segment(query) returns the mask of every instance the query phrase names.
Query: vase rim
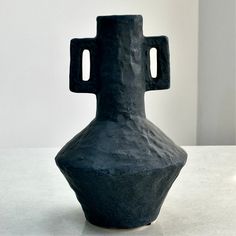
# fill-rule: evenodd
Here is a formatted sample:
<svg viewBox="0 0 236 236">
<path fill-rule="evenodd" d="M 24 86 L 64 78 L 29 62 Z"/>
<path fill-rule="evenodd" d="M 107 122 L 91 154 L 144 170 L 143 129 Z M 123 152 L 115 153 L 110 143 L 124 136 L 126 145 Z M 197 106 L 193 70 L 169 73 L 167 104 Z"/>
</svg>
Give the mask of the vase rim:
<svg viewBox="0 0 236 236">
<path fill-rule="evenodd" d="M 109 15 L 97 16 L 96 19 L 98 21 L 101 19 L 126 19 L 124 18 L 131 19 L 137 19 L 137 18 L 141 20 L 143 19 L 142 15 L 138 14 L 128 14 L 126 15 Z"/>
</svg>

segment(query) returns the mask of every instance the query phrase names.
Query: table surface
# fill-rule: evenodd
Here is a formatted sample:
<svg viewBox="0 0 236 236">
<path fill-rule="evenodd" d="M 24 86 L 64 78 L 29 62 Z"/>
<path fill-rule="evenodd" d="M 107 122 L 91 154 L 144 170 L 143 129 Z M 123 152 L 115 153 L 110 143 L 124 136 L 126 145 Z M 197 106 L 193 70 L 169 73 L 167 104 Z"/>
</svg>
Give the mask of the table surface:
<svg viewBox="0 0 236 236">
<path fill-rule="evenodd" d="M 85 220 L 82 210 L 73 193 L 63 176 L 55 165 L 54 158 L 59 149 L 52 149 L 47 148 L 43 149 L 0 149 L 0 164 L 1 168 L 0 175 L 0 235 L 93 235 L 134 235 L 177 236 L 236 236 L 236 146 L 188 146 L 183 148 L 188 152 L 188 162 L 172 187 L 162 207 L 161 212 L 157 220 L 151 225 L 129 230 L 122 230 L 106 229 L 92 225 Z"/>
</svg>

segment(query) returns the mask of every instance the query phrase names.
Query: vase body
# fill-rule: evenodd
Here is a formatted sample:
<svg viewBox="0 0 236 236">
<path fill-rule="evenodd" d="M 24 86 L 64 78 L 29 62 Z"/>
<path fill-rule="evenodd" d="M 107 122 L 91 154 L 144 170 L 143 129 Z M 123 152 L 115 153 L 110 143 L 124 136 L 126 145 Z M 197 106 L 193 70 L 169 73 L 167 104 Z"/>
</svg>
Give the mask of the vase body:
<svg viewBox="0 0 236 236">
<path fill-rule="evenodd" d="M 74 191 L 83 209 L 86 219 L 90 222 L 97 225 L 112 228 L 131 228 L 149 224 L 157 218 L 164 200 L 170 188 L 186 161 L 187 155 L 184 150 L 176 145 L 162 132 L 156 126 L 146 119 L 144 104 L 144 91 L 169 88 L 169 60 L 168 41 L 166 37 L 144 37 L 142 30 L 142 17 L 138 15 L 127 15 L 125 16 L 103 16 L 97 18 L 97 37 L 90 39 L 72 39 L 71 44 L 70 90 L 74 92 L 87 92 L 96 94 L 97 102 L 97 110 L 95 119 L 83 130 L 68 142 L 56 156 L 56 163 Z M 91 66 L 90 78 L 87 82 L 82 80 L 82 53 L 84 49 L 89 49 Z M 157 48 L 158 54 L 157 62 L 158 70 L 157 78 L 151 78 L 150 68 L 149 53 L 152 47 Z"/>
</svg>

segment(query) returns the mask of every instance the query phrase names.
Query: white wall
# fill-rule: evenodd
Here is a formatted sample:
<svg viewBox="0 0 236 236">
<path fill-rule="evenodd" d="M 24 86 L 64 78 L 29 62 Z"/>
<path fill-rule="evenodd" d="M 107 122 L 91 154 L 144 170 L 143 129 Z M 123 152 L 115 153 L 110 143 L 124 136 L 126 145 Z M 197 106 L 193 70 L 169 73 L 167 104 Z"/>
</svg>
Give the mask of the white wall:
<svg viewBox="0 0 236 236">
<path fill-rule="evenodd" d="M 200 144 L 213 145 L 236 144 L 236 70 L 236 0 L 200 0 L 199 11 L 199 72 L 198 107 L 198 128 L 197 143 Z"/>
<path fill-rule="evenodd" d="M 150 92 L 146 94 L 146 111 L 148 118 L 155 123 L 175 141 L 180 144 L 195 144 L 196 140 L 197 80 L 197 64 L 198 0 L 192 0 L 135 0 L 101 0 L 97 1 L 93 0 L 74 0 L 70 1 L 62 0 L 23 0 L 19 1 L 1 0 L 0 15 L 0 29 L 1 33 L 0 44 L 0 105 L 1 109 L 0 120 L 0 147 L 47 147 L 64 145 L 74 135 L 84 128 L 93 118 L 95 114 L 95 96 L 91 94 L 76 94 L 69 92 L 68 85 L 69 55 L 69 42 L 72 37 L 95 37 L 96 16 L 108 14 L 142 14 L 144 19 L 144 34 L 147 36 L 168 35 L 170 40 L 172 82 L 170 90 Z"/>
</svg>

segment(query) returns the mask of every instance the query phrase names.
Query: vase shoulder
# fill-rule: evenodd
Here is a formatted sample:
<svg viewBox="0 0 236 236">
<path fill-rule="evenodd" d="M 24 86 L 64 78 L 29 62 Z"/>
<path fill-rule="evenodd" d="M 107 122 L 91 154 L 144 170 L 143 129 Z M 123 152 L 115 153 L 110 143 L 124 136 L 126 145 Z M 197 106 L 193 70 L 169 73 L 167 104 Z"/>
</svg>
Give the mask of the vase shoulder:
<svg viewBox="0 0 236 236">
<path fill-rule="evenodd" d="M 117 122 L 108 120 L 103 121 L 95 120 L 90 123 L 87 127 L 66 144 L 62 150 L 58 154 L 56 159 L 60 166 L 60 162 L 64 166 L 68 166 L 79 169 L 106 171 L 110 173 L 125 173 L 127 170 L 132 172 L 166 168 L 173 166 L 183 166 L 186 160 L 186 154 L 184 150 L 176 145 L 159 129 L 152 123 L 145 118 L 138 117 L 134 119 L 122 119 Z"/>
</svg>

